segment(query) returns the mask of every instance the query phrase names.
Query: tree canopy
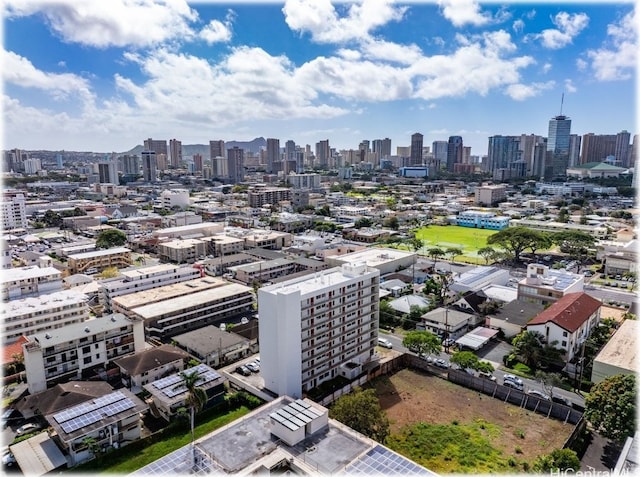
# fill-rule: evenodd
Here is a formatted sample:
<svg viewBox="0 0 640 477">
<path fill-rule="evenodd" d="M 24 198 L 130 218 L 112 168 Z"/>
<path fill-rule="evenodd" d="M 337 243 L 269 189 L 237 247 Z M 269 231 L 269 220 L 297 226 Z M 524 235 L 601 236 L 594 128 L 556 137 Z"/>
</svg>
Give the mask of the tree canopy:
<svg viewBox="0 0 640 477">
<path fill-rule="evenodd" d="M 106 249 L 125 245 L 127 241 L 127 237 L 125 233 L 117 229 L 109 229 L 103 231 L 98 234 L 96 241 L 96 247 L 100 249 Z"/>
<path fill-rule="evenodd" d="M 594 385 L 586 399 L 584 416 L 601 435 L 612 440 L 618 444 L 622 444 L 626 438 L 634 434 L 636 427 L 636 407 L 637 391 L 635 375 L 614 375 Z"/>
<path fill-rule="evenodd" d="M 470 369 L 478 371 L 491 373 L 495 370 L 492 364 L 486 361 L 482 361 L 472 351 L 457 351 L 450 357 L 450 362 L 457 365 L 462 369 Z"/>
<path fill-rule="evenodd" d="M 520 261 L 520 256 L 525 250 L 530 249 L 533 254 L 537 250 L 551 246 L 551 241 L 548 234 L 535 230 L 530 229 L 526 227 L 519 226 L 517 227 L 509 227 L 498 232 L 488 237 L 487 244 L 492 245 L 498 245 L 507 251 L 515 261 Z"/>
<path fill-rule="evenodd" d="M 381 410 L 379 401 L 373 389 L 362 390 L 358 389 L 349 394 L 341 396 L 330 409 L 329 413 L 330 417 L 339 421 L 357 431 L 379 442 L 384 443 L 384 441 L 389 434 L 389 421 L 385 413 Z"/>
<path fill-rule="evenodd" d="M 442 350 L 441 342 L 437 335 L 429 331 L 415 330 L 416 331 L 411 331 L 406 334 L 403 340 L 403 346 L 415 352 L 420 356 L 438 353 Z"/>
<path fill-rule="evenodd" d="M 559 246 L 561 251 L 568 254 L 572 258 L 578 258 L 585 255 L 590 247 L 593 247 L 596 242 L 596 238 L 594 236 L 584 232 L 578 231 L 563 231 L 552 234 L 551 238 L 553 242 Z"/>
<path fill-rule="evenodd" d="M 538 473 L 547 474 L 555 472 L 559 472 L 569 470 L 577 471 L 580 467 L 580 460 L 574 450 L 566 448 L 568 449 L 555 449 L 549 454 L 539 456 L 533 464 L 533 470 Z"/>
</svg>

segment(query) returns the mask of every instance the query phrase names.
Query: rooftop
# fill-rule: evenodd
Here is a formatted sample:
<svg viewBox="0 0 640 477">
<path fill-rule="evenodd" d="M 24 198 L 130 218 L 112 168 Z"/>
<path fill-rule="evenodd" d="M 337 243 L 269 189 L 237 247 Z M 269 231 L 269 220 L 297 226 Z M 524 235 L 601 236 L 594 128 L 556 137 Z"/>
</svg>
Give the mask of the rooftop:
<svg viewBox="0 0 640 477">
<path fill-rule="evenodd" d="M 615 367 L 632 371 L 636 373 L 640 372 L 640 358 L 638 350 L 638 338 L 640 331 L 640 322 L 633 320 L 625 320 L 614 334 L 597 355 L 595 360 Z"/>
<path fill-rule="evenodd" d="M 225 286 L 229 283 L 219 278 L 207 277 L 190 280 L 183 282 L 162 286 L 121 296 L 114 298 L 114 302 L 127 309 L 131 309 L 141 306 L 167 300 L 178 297 Z"/>
<path fill-rule="evenodd" d="M 33 266 L 13 268 L 8 272 L 3 273 L 0 279 L 0 283 L 6 283 L 23 280 L 31 278 L 36 278 L 54 275 L 61 276 L 61 272 L 52 266 L 42 268 L 34 264 Z"/>
<path fill-rule="evenodd" d="M 331 474 L 390 475 L 398 474 L 434 476 L 435 474 L 334 420 L 329 419 L 329 424 L 306 438 L 294 446 L 289 446 L 272 433 L 271 416 L 296 403 L 301 402 L 321 412 L 327 411 L 317 404 L 306 400 L 296 400 L 283 396 L 258 408 L 246 416 L 196 441 L 196 466 L 193 470 L 188 456 L 189 449 L 188 445 L 140 469 L 131 475 L 173 475 L 193 472 L 201 474 L 250 474 L 263 471 L 287 460 L 301 472 L 311 475 L 327 475 Z"/>
<path fill-rule="evenodd" d="M 126 253 L 130 253 L 131 251 L 130 249 L 123 247 L 115 247 L 107 249 L 98 250 L 82 253 L 68 255 L 69 259 L 79 260 L 111 255 L 121 254 Z"/>
<path fill-rule="evenodd" d="M 72 305 L 86 304 L 87 300 L 87 296 L 83 293 L 71 289 L 48 294 L 44 294 L 37 296 L 14 300 L 4 304 L 0 310 L 0 315 L 6 320 L 12 317 L 16 317 L 34 314 L 34 313 L 48 311 L 54 308 L 60 308 Z"/>
<path fill-rule="evenodd" d="M 172 337 L 173 340 L 180 345 L 196 353 L 200 356 L 206 356 L 214 352 L 218 352 L 222 349 L 227 349 L 233 346 L 248 343 L 247 339 L 233 332 L 220 330 L 217 326 L 209 325 L 208 326 Z"/>
<path fill-rule="evenodd" d="M 50 347 L 86 336 L 90 336 L 131 324 L 132 320 L 120 313 L 108 315 L 98 318 L 94 318 L 78 323 L 74 323 L 68 324 L 59 328 L 53 328 L 43 332 L 31 334 L 27 336 L 30 342 L 37 342 L 42 346 Z"/>
<path fill-rule="evenodd" d="M 570 293 L 562 297 L 530 321 L 527 325 L 537 325 L 552 322 L 564 329 L 570 332 L 575 332 L 594 313 L 601 307 L 602 303 L 598 300 L 583 292 L 577 293 Z"/>
<path fill-rule="evenodd" d="M 412 252 L 403 251 L 394 249 L 384 248 L 365 248 L 365 249 L 339 256 L 333 258 L 342 262 L 354 263 L 359 262 L 365 262 L 370 267 L 375 267 L 400 259 L 412 257 L 415 258 L 416 254 Z"/>
</svg>

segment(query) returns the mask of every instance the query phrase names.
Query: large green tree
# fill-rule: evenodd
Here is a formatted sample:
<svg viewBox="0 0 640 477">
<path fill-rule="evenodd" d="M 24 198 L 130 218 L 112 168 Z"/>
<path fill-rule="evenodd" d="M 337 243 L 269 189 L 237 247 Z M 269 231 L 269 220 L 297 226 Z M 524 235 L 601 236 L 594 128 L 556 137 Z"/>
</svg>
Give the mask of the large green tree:
<svg viewBox="0 0 640 477">
<path fill-rule="evenodd" d="M 552 241 L 558 246 L 563 253 L 567 253 L 571 258 L 578 259 L 587 255 L 588 249 L 594 246 L 596 239 L 593 235 L 580 231 L 563 231 L 552 234 L 551 237 Z"/>
<path fill-rule="evenodd" d="M 457 351 L 450 357 L 450 362 L 457 365 L 462 369 L 470 369 L 478 371 L 492 373 L 495 369 L 492 364 L 486 361 L 482 361 L 472 351 Z"/>
<path fill-rule="evenodd" d="M 562 382 L 562 377 L 558 373 L 546 372 L 538 370 L 535 374 L 536 381 L 540 382 L 545 392 L 548 396 L 553 397 L 553 391 L 555 387 L 559 386 Z"/>
<path fill-rule="evenodd" d="M 106 249 L 125 245 L 127 241 L 127 237 L 125 233 L 117 229 L 109 229 L 103 231 L 98 234 L 96 241 L 96 247 L 100 249 Z"/>
<path fill-rule="evenodd" d="M 402 342 L 403 346 L 415 352 L 420 356 L 438 353 L 442 350 L 440 339 L 432 332 L 420 330 L 414 330 L 416 331 L 411 331 L 406 334 Z"/>
<path fill-rule="evenodd" d="M 459 248 L 454 247 L 450 247 L 445 250 L 445 255 L 449 256 L 449 260 L 452 261 L 456 258 L 455 257 L 463 254 L 463 250 Z"/>
<path fill-rule="evenodd" d="M 496 250 L 491 247 L 483 247 L 483 248 L 478 249 L 477 254 L 485 259 L 486 264 L 488 265 L 490 260 L 495 260 L 496 258 Z"/>
<path fill-rule="evenodd" d="M 433 264 L 434 270 L 438 259 L 439 258 L 443 258 L 441 257 L 445 256 L 445 251 L 438 247 L 432 247 L 427 250 L 427 255 L 434 260 L 434 266 Z"/>
<path fill-rule="evenodd" d="M 586 399 L 584 416 L 601 435 L 620 445 L 624 442 L 626 438 L 633 435 L 636 429 L 636 410 L 637 388 L 635 375 L 614 375 L 594 385 Z"/>
<path fill-rule="evenodd" d="M 330 409 L 329 413 L 330 417 L 339 421 L 357 431 L 379 442 L 383 443 L 389 434 L 389 421 L 386 415 L 382 410 L 374 389 L 361 390 L 357 389 L 351 393 L 340 397 Z"/>
<path fill-rule="evenodd" d="M 501 247 L 509 253 L 515 261 L 520 261 L 520 256 L 525 250 L 530 249 L 535 255 L 535 251 L 547 247 L 551 244 L 548 234 L 535 230 L 530 229 L 526 227 L 519 226 L 515 227 L 509 227 L 498 232 L 488 237 L 487 244 L 492 245 L 497 245 Z"/>
</svg>

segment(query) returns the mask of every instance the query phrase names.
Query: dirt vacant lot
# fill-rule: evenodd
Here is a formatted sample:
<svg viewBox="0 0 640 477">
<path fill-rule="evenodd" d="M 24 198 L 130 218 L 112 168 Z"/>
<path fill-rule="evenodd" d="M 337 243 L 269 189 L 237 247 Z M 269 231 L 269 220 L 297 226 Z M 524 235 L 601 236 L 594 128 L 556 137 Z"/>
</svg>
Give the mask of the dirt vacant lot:
<svg viewBox="0 0 640 477">
<path fill-rule="evenodd" d="M 398 433 L 404 426 L 423 422 L 433 424 L 451 424 L 455 421 L 460 425 L 479 423 L 480 419 L 491 424 L 494 431 L 490 437 L 491 446 L 498 450 L 505 457 L 513 456 L 521 461 L 533 462 L 539 455 L 546 454 L 557 448 L 561 448 L 573 430 L 573 426 L 517 407 L 434 376 L 415 371 L 404 369 L 392 375 L 379 378 L 374 382 L 382 409 L 386 412 L 391 424 L 391 434 Z"/>
</svg>

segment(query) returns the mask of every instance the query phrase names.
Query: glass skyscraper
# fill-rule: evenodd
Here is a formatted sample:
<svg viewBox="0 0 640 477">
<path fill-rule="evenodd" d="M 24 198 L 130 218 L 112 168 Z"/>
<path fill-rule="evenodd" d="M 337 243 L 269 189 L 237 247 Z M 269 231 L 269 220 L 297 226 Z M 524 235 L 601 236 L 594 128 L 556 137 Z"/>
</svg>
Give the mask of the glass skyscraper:
<svg viewBox="0 0 640 477">
<path fill-rule="evenodd" d="M 566 170 L 569 164 L 569 154 L 571 142 L 570 134 L 571 126 L 571 120 L 562 114 L 553 118 L 549 122 L 549 128 L 547 144 L 547 155 L 544 174 L 544 179 L 549 180 L 556 178 L 566 177 Z"/>
</svg>

